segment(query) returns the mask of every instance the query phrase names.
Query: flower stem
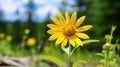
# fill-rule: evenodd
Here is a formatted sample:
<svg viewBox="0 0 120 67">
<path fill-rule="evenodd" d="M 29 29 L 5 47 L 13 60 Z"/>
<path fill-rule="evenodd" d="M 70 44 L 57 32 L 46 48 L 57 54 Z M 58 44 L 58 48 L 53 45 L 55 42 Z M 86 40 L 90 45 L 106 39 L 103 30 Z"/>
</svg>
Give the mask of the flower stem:
<svg viewBox="0 0 120 67">
<path fill-rule="evenodd" d="M 105 67 L 109 67 L 109 51 L 108 49 L 106 54 L 105 61 Z"/>
<path fill-rule="evenodd" d="M 27 35 L 24 35 L 21 43 L 21 52 L 22 54 L 20 55 L 24 56 L 24 52 L 25 44 L 25 40 L 27 39 Z"/>
<path fill-rule="evenodd" d="M 68 67 L 70 67 L 70 59 L 71 47 L 69 43 L 69 48 L 68 59 Z"/>
</svg>

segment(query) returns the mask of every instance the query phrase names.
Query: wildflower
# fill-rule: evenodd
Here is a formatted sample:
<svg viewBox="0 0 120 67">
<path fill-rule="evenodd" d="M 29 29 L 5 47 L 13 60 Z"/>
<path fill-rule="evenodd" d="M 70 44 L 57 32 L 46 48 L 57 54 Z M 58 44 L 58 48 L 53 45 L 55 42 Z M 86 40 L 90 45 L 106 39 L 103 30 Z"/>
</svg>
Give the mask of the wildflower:
<svg viewBox="0 0 120 67">
<path fill-rule="evenodd" d="M 35 38 L 31 37 L 33 38 L 29 38 L 26 43 L 27 46 L 31 46 L 35 45 L 36 41 Z"/>
<path fill-rule="evenodd" d="M 0 38 L 4 38 L 5 34 L 4 36 L 4 33 L 0 33 Z"/>
<path fill-rule="evenodd" d="M 30 30 L 29 29 L 25 29 L 24 33 L 25 31 L 25 34 L 29 34 L 30 32 Z"/>
<path fill-rule="evenodd" d="M 7 36 L 6 39 L 7 41 L 11 41 L 12 40 L 12 36 Z"/>
<path fill-rule="evenodd" d="M 45 46 L 44 49 L 45 52 L 49 52 L 50 48 L 47 46 Z"/>
<path fill-rule="evenodd" d="M 83 46 L 83 42 L 78 38 L 87 39 L 89 39 L 89 36 L 86 34 L 81 32 L 83 32 L 88 30 L 93 26 L 91 25 L 87 25 L 79 27 L 81 25 L 85 18 L 85 16 L 80 17 L 76 22 L 77 16 L 77 12 L 74 12 L 71 17 L 71 19 L 69 13 L 70 12 L 66 11 L 65 14 L 66 21 L 64 18 L 62 14 L 60 13 L 58 13 L 58 18 L 60 19 L 53 18 L 55 17 L 50 17 L 51 19 L 54 23 L 55 24 L 50 24 L 46 25 L 51 29 L 47 31 L 50 35 L 51 33 L 51 36 L 49 38 L 50 42 L 52 40 L 56 40 L 56 43 L 54 44 L 59 45 L 60 43 L 62 47 L 65 47 L 68 41 L 74 48 L 76 45 L 77 44 L 81 46 Z"/>
</svg>

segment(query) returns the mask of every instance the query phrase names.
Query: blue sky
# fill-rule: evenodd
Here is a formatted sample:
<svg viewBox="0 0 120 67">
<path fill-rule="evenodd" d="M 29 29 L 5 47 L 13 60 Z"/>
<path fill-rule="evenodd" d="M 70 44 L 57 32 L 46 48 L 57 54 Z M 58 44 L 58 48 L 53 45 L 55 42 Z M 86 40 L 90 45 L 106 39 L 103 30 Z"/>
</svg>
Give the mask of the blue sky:
<svg viewBox="0 0 120 67">
<path fill-rule="evenodd" d="M 34 20 L 32 21 L 39 22 L 44 21 L 46 18 L 49 12 L 51 16 L 55 16 L 55 18 L 58 11 L 59 13 L 59 7 L 63 6 L 62 5 L 62 3 L 61 5 L 62 1 L 65 1 L 68 5 L 64 6 L 65 9 L 69 10 L 73 10 L 69 5 L 75 5 L 75 1 L 74 0 L 33 0 L 33 1 L 36 5 L 36 7 L 35 14 L 34 14 L 32 19 Z M 26 7 L 27 3 L 28 5 L 29 0 L 0 0 L 1 7 L 0 8 L 3 12 L 4 11 L 3 15 L 4 15 L 2 18 L 8 21 L 12 22 L 19 19 L 24 22 L 26 21 L 27 17 L 28 17 L 26 13 L 28 10 Z M 19 15 L 15 14 L 16 10 L 20 11 L 19 12 Z"/>
</svg>

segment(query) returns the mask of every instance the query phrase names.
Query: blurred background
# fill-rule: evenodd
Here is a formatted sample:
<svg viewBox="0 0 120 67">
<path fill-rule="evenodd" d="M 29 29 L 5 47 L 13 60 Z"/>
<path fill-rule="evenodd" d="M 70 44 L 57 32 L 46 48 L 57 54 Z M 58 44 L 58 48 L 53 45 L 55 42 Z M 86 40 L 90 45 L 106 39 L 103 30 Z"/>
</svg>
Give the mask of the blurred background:
<svg viewBox="0 0 120 67">
<path fill-rule="evenodd" d="M 104 37 L 105 35 L 110 33 L 111 27 L 112 25 L 116 25 L 117 27 L 113 35 L 114 35 L 114 39 L 112 42 L 114 43 L 116 39 L 120 38 L 120 0 L 0 0 L 0 33 L 2 33 L 6 36 L 5 37 L 9 35 L 12 36 L 12 41 L 10 42 L 13 49 L 17 49 L 16 47 L 20 46 L 19 45 L 23 40 L 23 36 L 25 35 L 24 30 L 29 28 L 30 32 L 27 37 L 27 38 L 34 37 L 36 41 L 35 49 L 36 47 L 38 54 L 39 52 L 50 51 L 50 48 L 53 53 L 54 56 L 55 50 L 55 49 L 53 50 L 52 48 L 56 48 L 56 49 L 61 51 L 60 48 L 54 46 L 54 42 L 49 42 L 48 40 L 49 34 L 45 33 L 48 29 L 46 25 L 53 22 L 50 20 L 50 16 L 52 16 L 57 17 L 57 13 L 60 12 L 63 14 L 67 9 L 70 13 L 70 14 L 75 11 L 77 11 L 77 17 L 86 16 L 86 18 L 83 24 L 82 25 L 88 24 L 93 25 L 93 28 L 90 30 L 86 32 L 90 37 L 92 39 L 97 39 L 101 41 L 98 43 L 94 43 L 80 47 L 82 50 L 94 52 L 100 52 L 102 48 L 102 46 L 105 42 L 105 38 Z M 26 47 L 25 48 L 28 52 L 29 47 Z M 52 54 L 50 53 L 48 52 L 48 54 Z"/>
</svg>

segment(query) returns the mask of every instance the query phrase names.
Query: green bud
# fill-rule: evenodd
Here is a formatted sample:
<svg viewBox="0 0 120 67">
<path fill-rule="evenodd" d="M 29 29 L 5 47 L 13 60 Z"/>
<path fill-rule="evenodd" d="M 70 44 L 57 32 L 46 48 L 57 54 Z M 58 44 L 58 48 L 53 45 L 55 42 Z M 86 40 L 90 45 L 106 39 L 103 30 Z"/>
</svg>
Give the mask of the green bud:
<svg viewBox="0 0 120 67">
<path fill-rule="evenodd" d="M 116 28 L 116 25 L 112 25 L 112 30 L 113 32 Z"/>
<path fill-rule="evenodd" d="M 106 37 L 105 38 L 107 41 L 112 39 L 114 37 L 108 34 L 104 36 Z"/>
<path fill-rule="evenodd" d="M 110 50 L 112 49 L 113 45 L 110 43 L 106 43 L 103 45 L 103 49 Z"/>
</svg>

